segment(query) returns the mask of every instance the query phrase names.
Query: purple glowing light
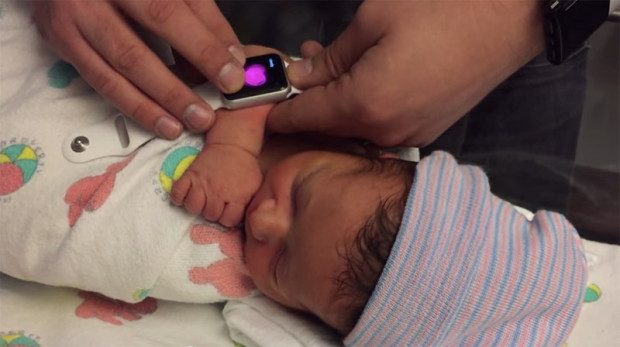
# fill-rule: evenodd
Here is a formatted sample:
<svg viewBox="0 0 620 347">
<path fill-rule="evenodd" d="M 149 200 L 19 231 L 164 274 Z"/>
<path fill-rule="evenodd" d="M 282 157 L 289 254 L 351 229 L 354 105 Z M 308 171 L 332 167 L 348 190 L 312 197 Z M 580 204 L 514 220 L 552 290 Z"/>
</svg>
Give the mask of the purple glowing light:
<svg viewBox="0 0 620 347">
<path fill-rule="evenodd" d="M 266 83 L 267 79 L 266 74 L 266 68 L 262 65 L 258 64 L 254 64 L 245 68 L 245 84 L 249 86 L 255 87 L 260 86 Z"/>
</svg>

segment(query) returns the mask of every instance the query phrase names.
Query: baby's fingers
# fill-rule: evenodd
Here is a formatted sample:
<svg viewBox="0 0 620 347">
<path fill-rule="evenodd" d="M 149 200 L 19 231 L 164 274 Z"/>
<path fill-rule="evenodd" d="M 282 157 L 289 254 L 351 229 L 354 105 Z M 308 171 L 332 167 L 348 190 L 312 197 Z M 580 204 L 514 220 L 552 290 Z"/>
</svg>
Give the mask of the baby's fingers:
<svg viewBox="0 0 620 347">
<path fill-rule="evenodd" d="M 234 202 L 228 202 L 225 207 L 223 213 L 219 219 L 219 223 L 225 226 L 229 227 L 233 227 L 237 225 L 241 222 L 244 215 L 245 208 L 245 204 Z"/>
<path fill-rule="evenodd" d="M 184 201 L 183 205 L 188 212 L 195 215 L 201 214 L 205 207 L 206 201 L 206 197 L 202 189 L 199 189 L 190 187 L 190 189 Z"/>
<path fill-rule="evenodd" d="M 225 204 L 223 200 L 215 196 L 215 194 L 208 194 L 206 205 L 203 211 L 203 217 L 208 220 L 213 222 L 217 222 L 222 214 L 224 210 Z"/>
<path fill-rule="evenodd" d="M 183 203 L 191 186 L 191 180 L 185 179 L 183 175 L 181 178 L 173 183 L 170 193 L 170 198 L 172 203 L 176 206 L 181 206 Z"/>
</svg>

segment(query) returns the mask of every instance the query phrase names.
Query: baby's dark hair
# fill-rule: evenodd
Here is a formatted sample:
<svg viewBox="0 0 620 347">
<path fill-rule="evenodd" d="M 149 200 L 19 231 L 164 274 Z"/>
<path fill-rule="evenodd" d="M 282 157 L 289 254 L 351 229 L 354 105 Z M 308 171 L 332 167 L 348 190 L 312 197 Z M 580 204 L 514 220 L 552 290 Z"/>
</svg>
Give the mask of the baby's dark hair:
<svg viewBox="0 0 620 347">
<path fill-rule="evenodd" d="M 394 181 L 396 193 L 378 203 L 373 215 L 369 216 L 359 231 L 352 244 L 346 246 L 340 255 L 343 259 L 346 267 L 335 279 L 339 285 L 335 299 L 337 312 L 343 317 L 342 324 L 345 328 L 339 329 L 342 334 L 346 334 L 351 331 L 359 319 L 379 279 L 396 238 L 403 216 L 415 172 L 416 163 L 395 159 L 370 158 L 367 163 L 359 172 L 360 174 L 369 173 L 379 174 L 384 179 Z"/>
</svg>

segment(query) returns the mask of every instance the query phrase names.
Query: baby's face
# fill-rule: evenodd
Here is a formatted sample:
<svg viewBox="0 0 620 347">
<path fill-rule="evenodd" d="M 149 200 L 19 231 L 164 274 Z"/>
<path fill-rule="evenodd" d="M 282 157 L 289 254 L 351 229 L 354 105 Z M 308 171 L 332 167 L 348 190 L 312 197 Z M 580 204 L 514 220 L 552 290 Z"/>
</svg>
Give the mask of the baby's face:
<svg viewBox="0 0 620 347">
<path fill-rule="evenodd" d="M 342 331 L 343 322 L 338 316 L 339 311 L 336 307 L 335 296 L 338 288 L 336 278 L 345 268 L 346 264 L 342 256 L 351 244 L 367 218 L 373 214 L 379 201 L 393 194 L 396 190 L 393 184 L 373 174 L 359 172 L 365 159 L 349 155 L 327 152 L 303 152 L 283 160 L 268 171 L 263 184 L 252 200 L 246 212 L 245 225 L 246 238 L 245 253 L 247 266 L 256 285 L 266 295 L 288 307 L 313 313 L 333 327 Z"/>
</svg>

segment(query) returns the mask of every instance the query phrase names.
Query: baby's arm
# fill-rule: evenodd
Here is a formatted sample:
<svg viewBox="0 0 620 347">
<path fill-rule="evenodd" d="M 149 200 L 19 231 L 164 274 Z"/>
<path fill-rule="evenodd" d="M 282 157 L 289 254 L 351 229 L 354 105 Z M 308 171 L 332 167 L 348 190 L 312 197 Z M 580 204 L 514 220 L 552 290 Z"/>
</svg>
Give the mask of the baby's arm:
<svg viewBox="0 0 620 347">
<path fill-rule="evenodd" d="M 203 149 L 180 179 L 174 183 L 171 193 L 171 201 L 178 206 L 183 205 L 190 213 L 201 214 L 207 219 L 228 226 L 234 226 L 241 222 L 246 206 L 262 182 L 262 176 L 258 163 L 257 158 L 262 146 L 267 115 L 273 104 L 255 107 L 232 111 L 221 110 L 217 112 L 217 121 L 205 138 L 205 144 Z"/>
</svg>

